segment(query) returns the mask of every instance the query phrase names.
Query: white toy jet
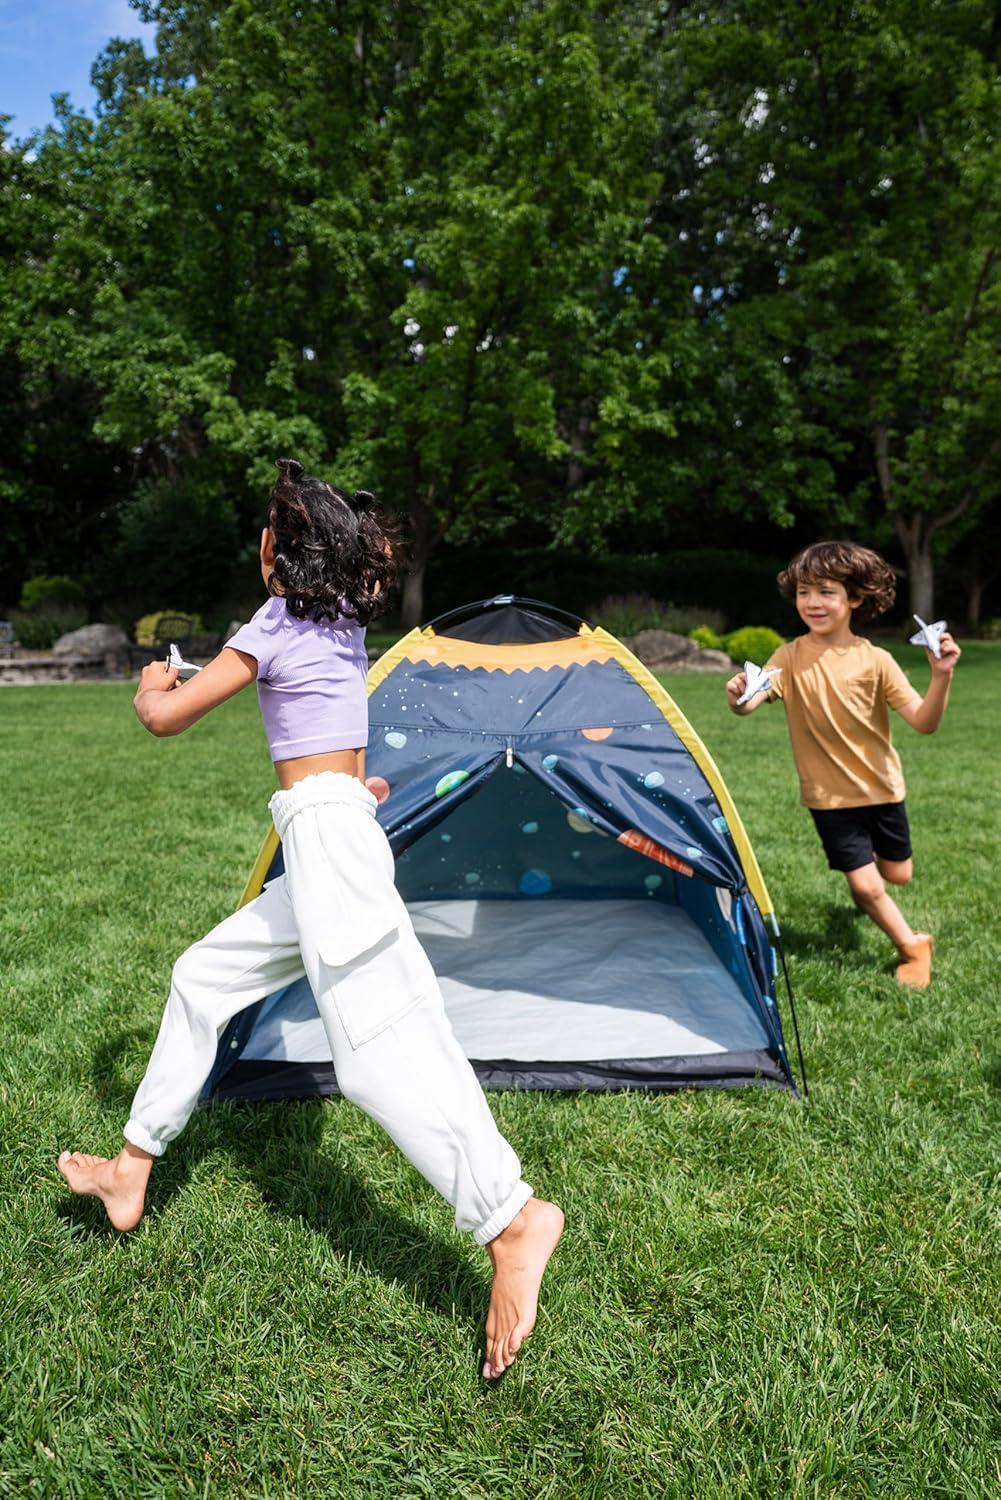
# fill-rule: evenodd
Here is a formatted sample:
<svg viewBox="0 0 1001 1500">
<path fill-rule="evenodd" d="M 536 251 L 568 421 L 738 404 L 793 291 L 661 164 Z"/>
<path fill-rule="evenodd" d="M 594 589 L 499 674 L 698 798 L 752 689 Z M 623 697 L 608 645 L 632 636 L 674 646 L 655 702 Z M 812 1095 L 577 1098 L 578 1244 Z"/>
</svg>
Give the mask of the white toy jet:
<svg viewBox="0 0 1001 1500">
<path fill-rule="evenodd" d="M 171 643 L 166 663 L 167 667 L 175 669 L 180 673 L 193 673 L 202 670 L 199 666 L 184 661 L 176 644 Z"/>
<path fill-rule="evenodd" d="M 923 646 L 930 650 L 937 660 L 941 658 L 941 637 L 947 630 L 947 622 L 943 620 L 928 624 L 915 614 L 913 617 L 921 629 L 909 638 L 910 644 L 917 646 Z"/>
<path fill-rule="evenodd" d="M 759 693 L 768 691 L 776 678 L 783 669 L 775 667 L 769 669 L 761 668 L 749 661 L 745 661 L 744 667 L 746 678 L 746 687 L 744 693 L 737 699 L 737 706 L 741 706 Z"/>
</svg>

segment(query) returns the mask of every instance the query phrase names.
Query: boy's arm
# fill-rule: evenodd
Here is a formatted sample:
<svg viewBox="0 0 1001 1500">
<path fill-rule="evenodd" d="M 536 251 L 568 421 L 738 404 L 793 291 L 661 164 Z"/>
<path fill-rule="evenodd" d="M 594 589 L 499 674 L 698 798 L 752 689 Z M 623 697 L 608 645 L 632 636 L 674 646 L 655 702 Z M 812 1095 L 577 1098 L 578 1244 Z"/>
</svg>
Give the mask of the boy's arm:
<svg viewBox="0 0 1001 1500">
<path fill-rule="evenodd" d="M 961 650 L 949 633 L 944 633 L 940 642 L 940 657 L 936 658 L 930 650 L 926 652 L 931 669 L 931 680 L 923 698 L 915 697 L 909 702 L 898 706 L 898 712 L 909 725 L 921 734 L 931 734 L 938 728 L 947 706 L 953 671 L 961 655 Z"/>
<path fill-rule="evenodd" d="M 180 683 L 178 671 L 156 661 L 143 669 L 133 704 L 136 714 L 147 730 L 159 738 L 181 733 L 219 704 L 256 680 L 258 663 L 253 656 L 226 646 L 197 676 L 185 683 Z"/>
</svg>

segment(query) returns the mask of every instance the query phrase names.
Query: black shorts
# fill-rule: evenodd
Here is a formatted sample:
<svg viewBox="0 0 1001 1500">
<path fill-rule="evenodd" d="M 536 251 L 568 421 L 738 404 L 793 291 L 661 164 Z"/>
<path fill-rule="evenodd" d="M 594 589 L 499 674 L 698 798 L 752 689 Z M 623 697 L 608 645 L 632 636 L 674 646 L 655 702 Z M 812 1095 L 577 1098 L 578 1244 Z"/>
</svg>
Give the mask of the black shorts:
<svg viewBox="0 0 1001 1500">
<path fill-rule="evenodd" d="M 822 810 L 810 810 L 828 859 L 830 869 L 847 873 L 871 864 L 876 856 L 887 861 L 901 862 L 911 858 L 912 850 L 905 802 L 901 802 Z"/>
</svg>

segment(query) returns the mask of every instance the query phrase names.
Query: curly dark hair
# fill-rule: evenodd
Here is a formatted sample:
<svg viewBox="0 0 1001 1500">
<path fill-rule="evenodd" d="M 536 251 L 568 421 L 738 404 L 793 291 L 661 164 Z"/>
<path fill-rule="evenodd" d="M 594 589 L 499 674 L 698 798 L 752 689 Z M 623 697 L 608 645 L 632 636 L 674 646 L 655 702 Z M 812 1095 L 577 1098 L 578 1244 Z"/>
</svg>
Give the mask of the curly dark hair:
<svg viewBox="0 0 1001 1500">
<path fill-rule="evenodd" d="M 303 464 L 293 458 L 277 459 L 279 474 L 268 501 L 267 524 L 274 536 L 274 568 L 268 583 L 270 593 L 284 595 L 289 613 L 299 619 L 328 620 L 346 617 L 365 625 L 385 610 L 400 569 L 400 540 L 397 523 L 376 507 L 375 497 L 365 490 L 349 493 L 317 477 L 306 475 Z"/>
<path fill-rule="evenodd" d="M 843 584 L 850 599 L 860 598 L 861 602 L 855 610 L 855 618 L 861 623 L 872 621 L 892 606 L 896 596 L 896 577 L 890 565 L 875 552 L 852 541 L 839 540 L 815 543 L 801 550 L 777 577 L 778 586 L 784 597 L 794 602 L 798 584 L 832 580 Z"/>
</svg>

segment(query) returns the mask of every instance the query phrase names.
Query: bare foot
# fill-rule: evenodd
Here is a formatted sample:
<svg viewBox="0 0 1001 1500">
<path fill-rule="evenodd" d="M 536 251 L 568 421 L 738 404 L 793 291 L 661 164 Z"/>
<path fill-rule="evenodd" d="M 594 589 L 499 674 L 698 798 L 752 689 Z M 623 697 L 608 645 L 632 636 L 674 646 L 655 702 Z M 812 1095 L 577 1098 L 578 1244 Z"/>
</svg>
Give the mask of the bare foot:
<svg viewBox="0 0 1001 1500">
<path fill-rule="evenodd" d="M 117 1230 L 128 1231 L 137 1225 L 143 1213 L 146 1187 L 154 1157 L 127 1142 L 120 1155 L 113 1159 L 65 1151 L 58 1158 L 57 1167 L 75 1194 L 97 1196 L 103 1203 L 111 1223 Z"/>
<path fill-rule="evenodd" d="M 486 1324 L 486 1357 L 482 1372 L 484 1379 L 496 1379 L 511 1365 L 524 1339 L 530 1335 L 535 1325 L 539 1291 L 545 1270 L 563 1232 L 564 1214 L 555 1204 L 532 1197 L 509 1226 L 486 1247 L 495 1269 Z"/>
</svg>

